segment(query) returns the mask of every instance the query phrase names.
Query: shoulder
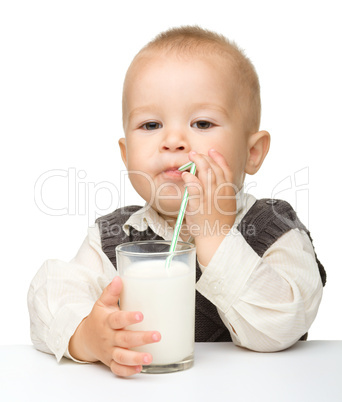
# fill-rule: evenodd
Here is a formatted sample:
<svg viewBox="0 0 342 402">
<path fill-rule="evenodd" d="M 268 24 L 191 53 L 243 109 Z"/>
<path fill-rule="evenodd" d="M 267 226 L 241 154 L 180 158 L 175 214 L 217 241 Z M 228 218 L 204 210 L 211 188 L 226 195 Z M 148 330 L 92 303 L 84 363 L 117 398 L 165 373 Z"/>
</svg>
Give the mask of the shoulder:
<svg viewBox="0 0 342 402">
<path fill-rule="evenodd" d="M 255 202 L 244 216 L 240 224 L 242 226 L 247 223 L 255 225 L 257 229 L 261 230 L 273 223 L 275 223 L 283 228 L 287 228 L 289 229 L 294 228 L 305 229 L 304 225 L 300 221 L 293 207 L 286 201 L 278 199 L 272 199 L 266 198 L 264 199 L 256 200 Z"/>
<path fill-rule="evenodd" d="M 260 199 L 254 203 L 242 219 L 238 227 L 238 229 L 250 246 L 256 251 L 259 256 L 262 256 L 269 247 L 284 234 L 293 229 L 300 229 L 306 231 L 308 231 L 298 218 L 296 212 L 289 203 L 283 200 L 273 199 Z"/>
</svg>

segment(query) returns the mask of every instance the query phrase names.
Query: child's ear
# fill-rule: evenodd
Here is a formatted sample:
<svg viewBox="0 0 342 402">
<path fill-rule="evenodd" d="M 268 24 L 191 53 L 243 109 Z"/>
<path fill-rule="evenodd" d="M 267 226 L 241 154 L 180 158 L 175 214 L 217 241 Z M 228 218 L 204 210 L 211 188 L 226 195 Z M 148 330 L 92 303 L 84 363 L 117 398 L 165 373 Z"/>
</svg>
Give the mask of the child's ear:
<svg viewBox="0 0 342 402">
<path fill-rule="evenodd" d="M 259 132 L 252 134 L 248 140 L 248 155 L 245 167 L 245 173 L 252 175 L 258 171 L 262 164 L 268 152 L 270 145 L 270 134 L 266 131 L 259 131 Z"/>
<path fill-rule="evenodd" d="M 127 169 L 127 160 L 126 143 L 126 139 L 124 138 L 120 138 L 118 142 L 120 147 L 122 161 L 123 161 Z"/>
</svg>

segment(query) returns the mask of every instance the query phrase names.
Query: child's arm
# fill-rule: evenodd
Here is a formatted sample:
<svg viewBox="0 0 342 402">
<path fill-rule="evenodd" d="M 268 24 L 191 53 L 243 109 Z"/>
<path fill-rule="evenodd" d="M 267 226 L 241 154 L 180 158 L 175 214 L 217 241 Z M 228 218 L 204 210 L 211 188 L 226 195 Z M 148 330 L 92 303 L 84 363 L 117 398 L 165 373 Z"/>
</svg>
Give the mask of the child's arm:
<svg viewBox="0 0 342 402">
<path fill-rule="evenodd" d="M 223 321 L 229 330 L 235 343 L 253 350 L 264 351 L 275 351 L 289 347 L 308 331 L 317 313 L 322 294 L 322 284 L 312 245 L 305 231 L 291 230 L 282 236 L 270 247 L 262 258 L 248 245 L 241 233 L 234 229 L 236 206 L 231 186 L 223 184 L 233 182 L 233 174 L 220 153 L 209 151 L 209 155 L 189 154 L 190 159 L 196 163 L 198 176 L 194 177 L 188 173 L 183 174 L 184 181 L 189 187 L 189 200 L 186 218 L 186 223 L 202 230 L 194 234 L 198 258 L 204 272 L 197 284 L 197 290 L 217 307 Z M 221 186 L 226 198 L 215 200 L 214 193 Z M 199 186 L 202 186 L 201 198 L 197 195 Z M 207 176 L 215 176 L 208 183 Z M 215 230 L 212 236 L 208 229 Z"/>
<path fill-rule="evenodd" d="M 134 362 L 134 366 L 139 366 L 146 356 L 147 360 L 144 364 L 148 364 L 149 356 L 123 353 L 116 347 L 120 344 L 128 345 L 138 342 L 150 342 L 152 335 L 157 336 L 153 342 L 158 341 L 160 335 L 156 332 L 141 334 L 132 331 L 131 338 L 125 338 L 128 334 L 117 328 L 135 319 L 137 313 L 137 319 L 142 319 L 142 314 L 138 313 L 121 312 L 117 307 L 116 302 L 121 288 L 121 279 L 116 279 L 108 285 L 117 274 L 116 270 L 102 250 L 98 227 L 88 229 L 88 235 L 75 258 L 69 262 L 57 260 L 46 260 L 31 282 L 28 294 L 28 305 L 31 323 L 31 338 L 35 347 L 44 352 L 54 354 L 59 362 L 63 356 L 80 361 L 89 361 L 100 360 L 109 365 L 112 358 L 127 364 Z M 113 363 L 112 367 L 114 372 L 120 375 L 126 375 L 135 371 Z M 69 346 L 69 341 L 74 334 L 73 339 Z M 96 345 L 99 349 L 94 349 L 94 341 Z"/>
<path fill-rule="evenodd" d="M 197 257 L 200 263 L 205 266 L 207 265 L 226 236 L 234 224 L 236 216 L 236 195 L 238 189 L 234 182 L 233 173 L 222 155 L 214 149 L 210 149 L 207 156 L 190 151 L 189 158 L 196 164 L 198 173 L 196 177 L 187 172 L 183 173 L 182 177 L 189 191 L 189 199 L 186 214 L 186 222 L 189 229 L 190 233 L 194 235 L 196 247 Z"/>
<path fill-rule="evenodd" d="M 263 352 L 271 352 L 286 349 L 298 341 L 309 329 L 316 316 L 322 296 L 323 288 L 312 245 L 305 231 L 291 230 L 279 238 L 266 252 L 262 258 L 257 255 L 238 231 L 229 234 L 222 243 L 203 273 L 197 284 L 197 290 L 212 302 L 217 308 L 221 318 L 230 331 L 234 343 L 252 350 Z"/>
<path fill-rule="evenodd" d="M 101 361 L 109 367 L 116 374 L 120 376 L 128 376 L 141 371 L 142 365 L 146 365 L 152 363 L 152 356 L 148 353 L 140 353 L 128 349 L 146 344 L 160 341 L 160 334 L 155 331 L 146 332 L 140 331 L 124 330 L 126 326 L 143 321 L 143 316 L 141 312 L 125 312 L 120 310 L 118 306 L 118 301 L 120 293 L 122 289 L 122 283 L 120 277 L 115 277 L 111 283 L 107 286 L 99 299 L 95 304 L 90 314 L 81 323 L 70 340 L 69 345 L 69 353 L 75 358 L 81 361 Z"/>
</svg>

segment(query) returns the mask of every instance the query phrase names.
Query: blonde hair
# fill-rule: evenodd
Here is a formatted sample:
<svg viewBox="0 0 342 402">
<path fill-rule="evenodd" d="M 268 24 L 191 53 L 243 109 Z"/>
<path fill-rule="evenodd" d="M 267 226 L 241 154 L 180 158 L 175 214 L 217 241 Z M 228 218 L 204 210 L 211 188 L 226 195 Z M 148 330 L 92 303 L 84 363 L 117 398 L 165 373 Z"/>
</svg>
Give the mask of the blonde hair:
<svg viewBox="0 0 342 402">
<path fill-rule="evenodd" d="M 134 59 L 131 64 L 146 52 L 157 50 L 177 52 L 183 56 L 206 56 L 212 54 L 216 54 L 228 60 L 234 71 L 238 92 L 236 100 L 239 110 L 243 117 L 245 124 L 245 130 L 249 134 L 259 131 L 261 112 L 260 89 L 258 76 L 252 62 L 236 44 L 235 42 L 231 41 L 224 36 L 209 30 L 196 26 L 182 26 L 180 27 L 172 28 L 159 34 L 151 41 L 141 49 Z"/>
</svg>

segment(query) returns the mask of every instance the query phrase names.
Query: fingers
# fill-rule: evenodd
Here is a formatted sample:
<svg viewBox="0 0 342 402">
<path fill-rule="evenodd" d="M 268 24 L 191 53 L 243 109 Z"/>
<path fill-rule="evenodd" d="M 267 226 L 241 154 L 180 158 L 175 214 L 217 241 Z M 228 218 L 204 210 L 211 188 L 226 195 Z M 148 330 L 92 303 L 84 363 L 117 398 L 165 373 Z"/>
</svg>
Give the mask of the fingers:
<svg viewBox="0 0 342 402">
<path fill-rule="evenodd" d="M 117 364 L 131 366 L 137 366 L 146 365 L 151 363 L 153 359 L 151 354 L 149 353 L 142 353 L 134 351 L 121 348 L 114 348 L 112 357 L 113 359 Z"/>
<path fill-rule="evenodd" d="M 140 312 L 134 312 L 117 310 L 112 313 L 108 316 L 108 323 L 111 329 L 121 329 L 130 325 L 141 322 L 143 319 L 143 314 Z"/>
<path fill-rule="evenodd" d="M 116 307 L 118 303 L 119 298 L 122 288 L 122 282 L 120 277 L 116 276 L 117 277 L 114 277 L 112 281 L 104 290 L 102 294 L 99 299 L 99 303 L 100 302 L 106 307 Z"/>
<path fill-rule="evenodd" d="M 224 170 L 229 170 L 229 166 L 226 160 L 221 153 L 220 153 L 214 149 L 210 149 L 208 152 L 208 155 Z"/>
<path fill-rule="evenodd" d="M 141 365 L 137 366 L 131 366 L 121 365 L 112 360 L 109 366 L 112 372 L 118 376 L 123 377 L 128 377 L 138 373 L 142 370 L 142 366 Z"/>
<path fill-rule="evenodd" d="M 141 346 L 148 343 L 158 342 L 161 338 L 160 334 L 157 332 L 138 332 L 121 330 L 123 331 L 116 331 L 116 343 L 121 345 L 113 348 L 112 357 L 109 366 L 112 372 L 116 375 L 126 377 L 138 373 L 142 370 L 142 365 L 149 365 L 152 361 L 152 355 L 149 353 L 143 353 L 131 350 L 124 346 L 130 345 L 130 347 L 136 346 Z"/>
<path fill-rule="evenodd" d="M 121 376 L 130 376 L 140 372 L 142 369 L 142 365 L 149 365 L 152 361 L 152 355 L 148 353 L 141 353 L 125 349 L 119 348 L 114 348 L 113 353 L 112 360 L 110 364 L 111 371 L 115 374 Z"/>
<path fill-rule="evenodd" d="M 182 173 L 182 177 L 189 192 L 189 195 L 193 196 L 198 195 L 204 195 L 208 192 L 212 195 L 214 190 L 218 187 L 230 185 L 235 189 L 232 172 L 228 164 L 222 154 L 213 149 L 209 150 L 208 155 L 199 154 L 193 151 L 189 153 L 189 159 L 195 163 L 197 168 L 198 173 L 196 177 L 187 172 Z"/>
<path fill-rule="evenodd" d="M 233 172 L 222 154 L 214 149 L 210 149 L 207 155 L 201 154 L 191 151 L 188 156 L 190 160 L 196 164 L 198 175 L 194 176 L 187 172 L 182 174 L 182 178 L 188 191 L 189 195 L 188 203 L 186 213 L 186 221 L 188 225 L 194 224 L 194 228 L 206 224 L 210 219 L 212 224 L 219 220 L 221 226 L 225 224 L 231 225 L 235 216 L 236 202 L 235 198 L 238 188 L 234 182 Z M 225 216 L 225 221 L 221 220 L 222 216 Z M 194 229 L 198 235 L 198 229 Z"/>
<path fill-rule="evenodd" d="M 155 331 L 138 331 L 124 330 L 115 331 L 114 340 L 114 345 L 124 348 L 129 349 L 147 344 L 155 343 L 161 341 L 161 336 L 159 332 Z"/>
<path fill-rule="evenodd" d="M 208 155 L 198 154 L 193 151 L 189 153 L 189 159 L 195 163 L 198 170 L 198 176 L 201 182 L 204 184 L 208 177 L 211 177 L 211 183 L 220 184 L 224 182 L 229 182 L 232 180 L 231 173 L 229 166 L 222 154 L 217 151 L 213 149 L 208 150 Z"/>
</svg>

